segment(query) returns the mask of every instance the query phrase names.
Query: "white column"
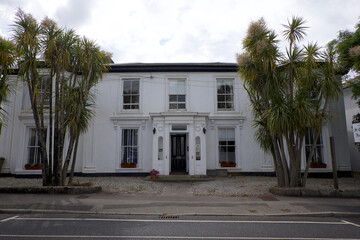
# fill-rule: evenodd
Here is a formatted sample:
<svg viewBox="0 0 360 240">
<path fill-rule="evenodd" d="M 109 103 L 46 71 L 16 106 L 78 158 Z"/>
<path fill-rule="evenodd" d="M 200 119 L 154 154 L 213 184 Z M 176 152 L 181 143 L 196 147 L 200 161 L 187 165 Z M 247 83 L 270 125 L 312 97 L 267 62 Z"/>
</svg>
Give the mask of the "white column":
<svg viewBox="0 0 360 240">
<path fill-rule="evenodd" d="M 170 171 L 170 157 L 171 159 L 170 150 L 170 136 L 169 125 L 167 122 L 164 127 L 163 145 L 163 151 L 164 157 L 163 155 L 164 166 L 164 170 L 163 174 L 165 175 L 169 175 Z"/>
</svg>

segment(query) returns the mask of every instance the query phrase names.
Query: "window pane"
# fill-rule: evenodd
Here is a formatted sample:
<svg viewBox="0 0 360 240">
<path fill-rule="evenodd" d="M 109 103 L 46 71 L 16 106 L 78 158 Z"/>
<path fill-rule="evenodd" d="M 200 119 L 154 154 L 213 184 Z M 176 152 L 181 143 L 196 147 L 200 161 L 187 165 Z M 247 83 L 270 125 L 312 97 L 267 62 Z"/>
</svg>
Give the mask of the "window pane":
<svg viewBox="0 0 360 240">
<path fill-rule="evenodd" d="M 185 95 L 178 95 L 178 102 L 185 102 Z"/>
<path fill-rule="evenodd" d="M 186 107 L 186 105 L 184 104 L 178 104 L 178 109 L 185 109 Z"/>
<path fill-rule="evenodd" d="M 169 101 L 172 102 L 177 102 L 177 95 L 169 95 Z"/>
<path fill-rule="evenodd" d="M 226 129 L 220 129 L 218 130 L 219 136 L 219 141 L 226 141 Z"/>
<path fill-rule="evenodd" d="M 124 80 L 123 89 L 123 93 L 126 94 L 130 94 L 131 92 L 131 81 L 129 80 Z"/>
<path fill-rule="evenodd" d="M 233 107 L 233 103 L 226 103 L 226 109 L 232 109 Z"/>
<path fill-rule="evenodd" d="M 135 103 L 139 103 L 139 95 L 133 95 L 131 99 L 132 101 L 130 102 Z"/>
<path fill-rule="evenodd" d="M 169 83 L 169 93 L 172 94 L 185 94 L 185 80 L 170 80 Z"/>
<path fill-rule="evenodd" d="M 225 103 L 218 103 L 218 109 L 225 109 Z"/>
<path fill-rule="evenodd" d="M 218 102 L 224 102 L 225 100 L 225 95 L 218 95 L 217 98 Z"/>
<path fill-rule="evenodd" d="M 139 105 L 134 104 L 132 105 L 131 105 L 130 109 L 139 109 Z"/>
<path fill-rule="evenodd" d="M 124 104 L 127 104 L 131 103 L 131 96 L 127 95 L 128 96 L 124 96 L 123 99 Z"/>
<path fill-rule="evenodd" d="M 131 92 L 133 94 L 139 94 L 139 81 L 137 80 L 132 80 L 131 83 L 132 83 Z"/>
<path fill-rule="evenodd" d="M 170 104 L 169 107 L 171 109 L 177 109 L 177 104 Z"/>
<path fill-rule="evenodd" d="M 227 137 L 228 141 L 235 141 L 235 130 L 233 129 L 227 129 Z"/>
<path fill-rule="evenodd" d="M 219 147 L 219 159 L 220 163 L 222 161 L 227 161 L 226 156 L 226 147 Z"/>
</svg>

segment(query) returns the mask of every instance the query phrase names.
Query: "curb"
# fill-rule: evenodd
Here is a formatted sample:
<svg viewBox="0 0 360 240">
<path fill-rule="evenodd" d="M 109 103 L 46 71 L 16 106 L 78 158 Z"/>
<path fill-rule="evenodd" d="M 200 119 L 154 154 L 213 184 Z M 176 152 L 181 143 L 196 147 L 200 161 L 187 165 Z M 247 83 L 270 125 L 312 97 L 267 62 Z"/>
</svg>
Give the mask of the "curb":
<svg viewBox="0 0 360 240">
<path fill-rule="evenodd" d="M 348 198 L 360 198 L 360 191 L 354 190 L 339 190 L 331 189 L 333 190 L 319 189 L 295 188 L 275 187 L 271 187 L 270 189 L 269 187 L 269 192 L 276 195 L 286 196 L 301 197 L 327 197 Z"/>
<path fill-rule="evenodd" d="M 360 217 L 360 212 L 321 212 L 299 213 L 283 213 L 261 214 L 232 214 L 210 213 L 185 213 L 181 214 L 163 213 L 130 213 L 108 212 L 100 212 L 84 211 L 62 210 L 56 210 L 34 209 L 0 209 L 0 214 L 72 214 L 95 215 L 107 215 L 130 216 L 157 216 L 167 218 L 177 217 L 196 216 L 226 216 L 249 217 L 317 217 L 321 218 L 330 217 L 343 218 Z"/>
<path fill-rule="evenodd" d="M 24 193 L 34 193 L 39 194 L 37 193 L 48 194 L 83 194 L 96 193 L 101 191 L 102 190 L 101 186 L 43 186 L 41 187 L 0 187 L 0 193 L 17 193 L 15 194 Z"/>
</svg>

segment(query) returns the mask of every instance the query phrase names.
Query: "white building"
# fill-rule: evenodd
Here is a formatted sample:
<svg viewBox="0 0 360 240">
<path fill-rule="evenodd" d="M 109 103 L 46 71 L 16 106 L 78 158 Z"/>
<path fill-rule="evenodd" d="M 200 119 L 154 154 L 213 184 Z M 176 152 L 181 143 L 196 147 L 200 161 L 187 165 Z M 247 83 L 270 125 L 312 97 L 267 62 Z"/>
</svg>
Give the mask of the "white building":
<svg viewBox="0 0 360 240">
<path fill-rule="evenodd" d="M 351 166 L 352 166 L 352 170 L 356 175 L 360 176 L 360 152 L 357 145 L 355 145 L 353 131 L 352 126 L 353 116 L 359 113 L 360 111 L 360 110 L 355 100 L 351 98 L 352 94 L 352 92 L 350 88 L 344 88 L 344 98 L 346 113 L 346 121 L 348 136 L 349 147 Z"/>
<path fill-rule="evenodd" d="M 214 174 L 220 170 L 231 172 L 245 172 L 250 173 L 273 172 L 272 157 L 261 150 L 255 141 L 250 104 L 238 74 L 236 64 L 230 63 L 169 63 L 149 64 L 136 63 L 132 64 L 113 64 L 97 87 L 96 115 L 87 133 L 82 136 L 79 145 L 76 172 L 89 173 L 149 173 L 152 168 L 164 175 L 179 173 L 194 175 Z M 25 170 L 25 164 L 39 161 L 37 152 L 38 146 L 26 88 L 20 86 L 5 107 L 8 113 L 7 125 L 3 128 L 0 141 L 0 155 L 6 158 L 2 172 L 20 175 L 29 174 L 41 174 L 40 170 Z M 323 130 L 315 156 L 316 160 L 325 164 L 320 168 L 313 168 L 309 171 L 324 172 L 331 172 L 331 159 L 329 137 L 334 136 L 338 171 L 351 171 L 343 102 L 341 100 L 330 108 L 333 114 L 332 120 Z M 228 166 L 221 166 L 220 161 L 228 162 Z M 313 141 L 309 138 L 304 145 L 309 145 Z M 302 158 L 305 163 L 305 147 Z"/>
</svg>

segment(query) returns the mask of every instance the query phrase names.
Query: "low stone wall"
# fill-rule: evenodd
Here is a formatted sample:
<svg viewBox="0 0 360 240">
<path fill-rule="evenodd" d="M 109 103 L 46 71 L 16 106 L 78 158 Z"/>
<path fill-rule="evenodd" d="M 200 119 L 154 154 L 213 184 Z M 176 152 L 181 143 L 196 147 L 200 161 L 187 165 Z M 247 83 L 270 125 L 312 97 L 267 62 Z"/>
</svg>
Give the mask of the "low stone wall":
<svg viewBox="0 0 360 240">
<path fill-rule="evenodd" d="M 319 189 L 297 188 L 289 188 L 275 187 L 271 187 L 269 190 L 272 194 L 286 196 L 307 197 L 330 197 L 351 198 L 360 198 L 360 191 L 356 190 L 346 190 L 324 189 Z"/>
<path fill-rule="evenodd" d="M 86 194 L 99 192 L 102 190 L 101 186 L 51 186 L 47 187 L 41 186 L 43 187 L 0 187 L 0 193 L 33 193 L 54 194 Z"/>
</svg>

